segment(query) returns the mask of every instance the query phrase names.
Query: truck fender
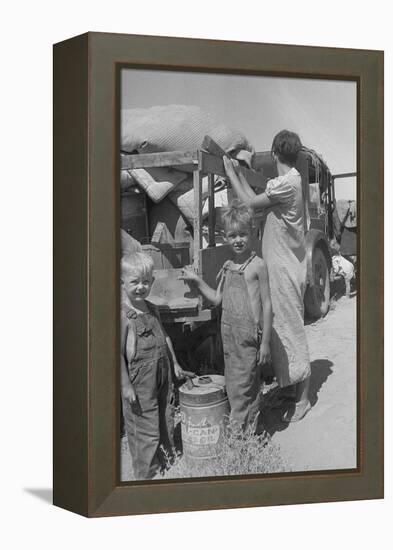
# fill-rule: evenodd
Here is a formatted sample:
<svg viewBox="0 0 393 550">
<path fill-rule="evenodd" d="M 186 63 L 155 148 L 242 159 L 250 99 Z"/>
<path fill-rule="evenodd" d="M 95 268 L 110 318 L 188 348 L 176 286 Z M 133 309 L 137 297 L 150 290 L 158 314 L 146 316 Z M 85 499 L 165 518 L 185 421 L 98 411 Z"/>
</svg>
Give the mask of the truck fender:
<svg viewBox="0 0 393 550">
<path fill-rule="evenodd" d="M 317 245 L 321 248 L 325 255 L 330 269 L 332 265 L 331 257 L 329 249 L 329 245 L 328 240 L 325 234 L 321 231 L 317 229 L 311 229 L 306 233 L 305 240 L 306 251 L 307 267 L 307 285 L 313 286 L 314 284 L 312 262 L 313 251 Z"/>
</svg>

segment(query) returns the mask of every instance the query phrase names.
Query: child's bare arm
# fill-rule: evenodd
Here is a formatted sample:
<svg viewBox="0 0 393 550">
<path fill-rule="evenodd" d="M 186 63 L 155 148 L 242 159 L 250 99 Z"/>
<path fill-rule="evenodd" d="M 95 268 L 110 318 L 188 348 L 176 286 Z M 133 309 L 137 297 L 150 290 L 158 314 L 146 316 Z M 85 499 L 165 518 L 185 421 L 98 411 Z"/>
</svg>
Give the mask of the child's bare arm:
<svg viewBox="0 0 393 550">
<path fill-rule="evenodd" d="M 166 337 L 166 341 L 173 363 L 174 371 L 176 378 L 181 379 L 187 378 L 191 378 L 195 377 L 195 374 L 189 371 L 184 370 L 178 362 L 171 339 L 167 334 Z"/>
<path fill-rule="evenodd" d="M 220 281 L 216 290 L 213 289 L 206 283 L 192 270 L 187 268 L 183 268 L 182 273 L 178 278 L 189 283 L 194 284 L 200 293 L 211 303 L 216 306 L 220 305 L 222 303 L 223 277 Z"/>
<path fill-rule="evenodd" d="M 121 321 L 121 337 L 120 370 L 121 392 L 124 399 L 128 399 L 133 404 L 136 400 L 136 392 L 130 380 L 126 362 L 127 350 L 132 353 L 133 348 L 135 354 L 135 335 L 133 330 L 129 330 L 127 319 L 122 316 Z"/>
<path fill-rule="evenodd" d="M 259 359 L 261 364 L 270 361 L 270 343 L 273 317 L 271 299 L 268 272 L 266 262 L 262 260 L 258 268 L 258 276 L 260 287 L 261 299 L 263 310 L 263 332 Z"/>
<path fill-rule="evenodd" d="M 172 359 L 174 370 L 175 375 L 177 379 L 191 378 L 195 377 L 195 374 L 191 372 L 183 370 L 178 361 L 175 352 L 173 344 L 164 327 L 161 320 L 158 308 L 156 308 L 156 314 L 160 323 L 162 331 L 164 333 L 167 346 L 170 355 Z"/>
</svg>

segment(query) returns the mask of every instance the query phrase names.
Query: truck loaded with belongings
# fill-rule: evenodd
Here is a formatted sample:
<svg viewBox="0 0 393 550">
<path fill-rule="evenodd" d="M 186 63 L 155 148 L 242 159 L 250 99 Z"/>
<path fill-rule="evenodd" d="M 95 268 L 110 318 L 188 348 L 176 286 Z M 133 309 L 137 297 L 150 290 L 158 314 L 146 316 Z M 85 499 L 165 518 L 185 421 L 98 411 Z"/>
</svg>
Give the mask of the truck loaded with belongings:
<svg viewBox="0 0 393 550">
<path fill-rule="evenodd" d="M 159 307 L 164 321 L 183 332 L 187 329 L 192 332 L 202 325 L 215 323 L 217 313 L 191 291 L 186 284 L 178 279 L 179 270 L 190 263 L 210 286 L 215 286 L 216 275 L 230 254 L 229 247 L 224 242 L 220 216 L 221 210 L 233 199 L 232 190 L 228 185 L 222 159 L 223 153 L 237 159 L 246 178 L 257 194 L 264 191 L 268 179 L 278 176 L 270 151 L 259 153 L 241 131 L 228 127 L 212 115 L 195 106 L 179 105 L 168 105 L 141 109 L 121 110 L 121 147 L 121 228 L 139 242 L 143 250 L 153 257 L 155 268 L 155 280 L 150 297 Z M 322 157 L 313 150 L 303 148 L 296 167 L 302 176 L 308 267 L 308 286 L 305 298 L 306 312 L 313 317 L 324 315 L 330 306 L 329 271 L 331 264 L 329 241 L 335 236 L 334 223 L 335 216 L 334 179 Z M 255 244 L 256 251 L 260 254 L 263 217 L 257 215 L 258 229 Z M 127 250 L 127 238 L 123 233 L 122 242 Z"/>
</svg>

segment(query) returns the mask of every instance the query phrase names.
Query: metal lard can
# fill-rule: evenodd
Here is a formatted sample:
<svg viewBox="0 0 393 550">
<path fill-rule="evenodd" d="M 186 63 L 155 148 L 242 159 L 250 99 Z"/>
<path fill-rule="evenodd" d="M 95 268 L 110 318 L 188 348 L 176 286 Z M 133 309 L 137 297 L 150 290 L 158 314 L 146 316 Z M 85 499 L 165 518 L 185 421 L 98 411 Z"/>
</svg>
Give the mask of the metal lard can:
<svg viewBox="0 0 393 550">
<path fill-rule="evenodd" d="M 183 452 L 186 457 L 197 459 L 209 459 L 218 456 L 220 444 L 229 415 L 230 409 L 228 398 L 226 393 L 224 376 L 215 375 L 192 378 L 192 383 L 185 384 L 179 388 L 179 395 L 181 419 L 181 428 Z"/>
</svg>

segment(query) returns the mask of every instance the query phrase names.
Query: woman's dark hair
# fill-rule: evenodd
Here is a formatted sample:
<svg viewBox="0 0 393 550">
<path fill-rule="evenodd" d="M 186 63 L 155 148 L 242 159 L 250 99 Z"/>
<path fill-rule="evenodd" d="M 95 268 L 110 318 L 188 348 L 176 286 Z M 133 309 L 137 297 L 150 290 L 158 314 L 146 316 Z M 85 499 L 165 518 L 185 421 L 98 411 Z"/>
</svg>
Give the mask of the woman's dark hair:
<svg viewBox="0 0 393 550">
<path fill-rule="evenodd" d="M 286 130 L 282 130 L 274 137 L 271 149 L 271 153 L 277 155 L 278 159 L 281 163 L 285 164 L 291 167 L 295 166 L 299 152 L 302 148 L 302 144 L 299 137 L 296 133 Z"/>
</svg>

